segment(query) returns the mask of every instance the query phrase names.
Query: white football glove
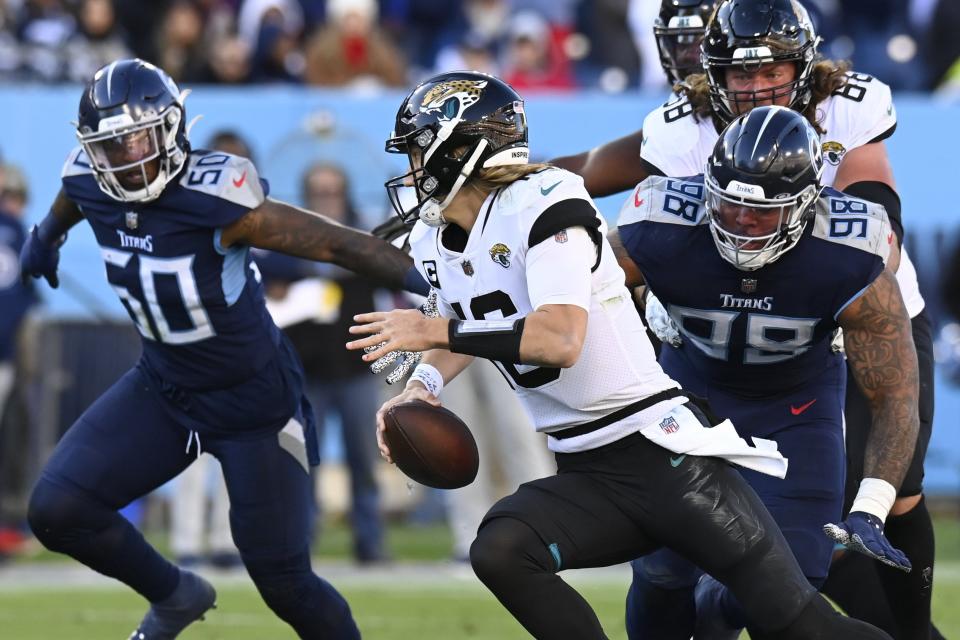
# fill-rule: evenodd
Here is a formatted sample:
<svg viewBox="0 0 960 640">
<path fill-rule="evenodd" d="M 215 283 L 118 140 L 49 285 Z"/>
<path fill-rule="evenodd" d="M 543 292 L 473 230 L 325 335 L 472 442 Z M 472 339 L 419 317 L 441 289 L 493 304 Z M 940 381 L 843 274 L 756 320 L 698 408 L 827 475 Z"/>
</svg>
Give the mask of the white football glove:
<svg viewBox="0 0 960 640">
<path fill-rule="evenodd" d="M 650 329 L 657 337 L 662 342 L 669 344 L 675 347 L 681 346 L 683 342 L 679 329 L 657 297 L 648 289 L 646 297 L 645 316 L 647 324 Z"/>
<path fill-rule="evenodd" d="M 420 362 L 423 353 L 407 351 L 391 351 L 370 364 L 370 369 L 375 374 L 380 374 L 392 364 L 397 363 L 395 368 L 387 375 L 386 380 L 387 384 L 393 384 L 401 380 L 409 374 L 410 370 Z M 437 293 L 435 289 L 431 289 L 430 293 L 419 309 L 427 318 L 439 317 L 437 301 Z M 377 349 L 385 343 L 380 343 L 379 345 L 367 347 L 363 349 L 368 353 Z"/>
<path fill-rule="evenodd" d="M 844 353 L 844 345 L 842 328 L 837 328 L 834 332 L 832 336 L 831 343 L 831 349 L 833 353 Z"/>
</svg>

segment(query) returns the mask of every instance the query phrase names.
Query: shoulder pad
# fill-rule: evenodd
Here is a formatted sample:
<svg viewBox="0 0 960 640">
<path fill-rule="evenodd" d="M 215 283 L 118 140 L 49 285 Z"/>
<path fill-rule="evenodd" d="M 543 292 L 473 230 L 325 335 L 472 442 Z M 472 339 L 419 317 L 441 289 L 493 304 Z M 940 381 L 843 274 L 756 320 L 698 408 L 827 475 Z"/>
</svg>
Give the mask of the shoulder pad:
<svg viewBox="0 0 960 640">
<path fill-rule="evenodd" d="M 93 170 L 86 154 L 82 147 L 78 145 L 71 150 L 63 166 L 61 174 L 61 178 L 65 178 L 87 174 L 92 174 Z"/>
<path fill-rule="evenodd" d="M 258 208 L 265 200 L 264 189 L 257 171 L 252 162 L 245 158 L 226 153 L 198 150 L 190 153 L 187 165 L 178 184 L 186 189 L 213 196 L 250 209 Z"/>
<path fill-rule="evenodd" d="M 668 176 L 686 176 L 695 175 L 702 172 L 706 158 L 716 139 L 716 134 L 701 141 L 701 137 L 713 130 L 713 124 L 709 120 L 701 121 L 694 117 L 692 108 L 685 97 L 675 98 L 648 114 L 643 123 L 643 137 L 640 158 L 655 166 Z M 706 144 L 707 154 L 702 153 L 701 148 Z"/>
<path fill-rule="evenodd" d="M 826 133 L 823 137 L 825 142 L 834 140 L 851 149 L 891 135 L 897 123 L 897 118 L 890 87 L 881 81 L 869 75 L 852 72 L 848 72 L 846 84 L 831 95 L 822 105 L 826 113 L 825 123 Z"/>
<path fill-rule="evenodd" d="M 517 180 L 500 193 L 497 200 L 497 214 L 501 216 L 517 215 L 519 226 L 528 239 L 528 246 L 534 246 L 544 239 L 565 228 L 582 225 L 591 230 L 599 229 L 601 217 L 584 186 L 580 176 L 559 168 L 552 167 L 543 171 L 528 175 L 525 179 Z"/>
<path fill-rule="evenodd" d="M 833 189 L 826 189 L 817 202 L 812 235 L 826 241 L 855 248 L 881 257 L 885 264 L 888 257 L 891 245 L 896 239 L 884 207 L 878 204 L 854 198 Z"/>
<path fill-rule="evenodd" d="M 512 183 L 502 190 L 497 197 L 498 214 L 503 216 L 518 215 L 534 219 L 544 210 L 556 202 L 571 198 L 589 198 L 580 176 L 560 168 L 550 167 L 550 168 L 530 174 Z"/>
<path fill-rule="evenodd" d="M 705 191 L 702 176 L 695 176 L 687 178 L 671 178 L 660 176 L 651 176 L 639 184 L 622 206 L 617 223 L 618 227 L 639 222 L 651 222 L 693 226 L 706 223 Z"/>
</svg>

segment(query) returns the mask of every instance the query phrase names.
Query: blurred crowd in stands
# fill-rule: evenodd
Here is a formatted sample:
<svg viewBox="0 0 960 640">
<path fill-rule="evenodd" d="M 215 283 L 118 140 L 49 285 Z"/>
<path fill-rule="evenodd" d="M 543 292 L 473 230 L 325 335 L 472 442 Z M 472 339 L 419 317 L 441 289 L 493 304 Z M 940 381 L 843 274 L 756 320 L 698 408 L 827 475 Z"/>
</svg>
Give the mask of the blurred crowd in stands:
<svg viewBox="0 0 960 640">
<path fill-rule="evenodd" d="M 662 90 L 663 82 L 651 29 L 661 1 L 655 0 L 0 0 L 0 82 L 85 82 L 100 65 L 134 54 L 164 67 L 178 82 L 227 84 L 290 83 L 332 87 L 355 86 L 406 87 L 429 74 L 463 67 L 499 74 L 521 91 L 599 89 L 613 93 L 638 88 Z M 804 0 L 826 44 L 820 50 L 830 58 L 850 59 L 859 71 L 875 74 L 899 91 L 928 91 L 960 84 L 960 3 L 956 0 Z"/>
</svg>

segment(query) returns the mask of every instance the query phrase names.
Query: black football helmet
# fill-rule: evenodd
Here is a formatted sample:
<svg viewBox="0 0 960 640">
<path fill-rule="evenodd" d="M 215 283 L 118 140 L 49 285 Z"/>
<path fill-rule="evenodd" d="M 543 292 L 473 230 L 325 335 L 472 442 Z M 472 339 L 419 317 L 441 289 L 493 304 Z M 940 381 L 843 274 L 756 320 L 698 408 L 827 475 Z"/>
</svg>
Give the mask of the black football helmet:
<svg viewBox="0 0 960 640">
<path fill-rule="evenodd" d="M 738 114 L 733 103 L 742 103 L 754 107 L 762 100 L 768 101 L 786 96 L 790 97 L 789 107 L 802 112 L 811 98 L 810 82 L 819 38 L 816 34 L 806 9 L 796 0 L 724 0 L 713 15 L 702 43 L 702 64 L 707 76 L 713 109 L 723 122 L 729 122 Z M 726 88 L 724 69 L 737 67 L 750 71 L 758 69 L 761 65 L 777 62 L 795 62 L 796 78 L 791 82 L 758 92 L 730 91 Z"/>
<path fill-rule="evenodd" d="M 707 193 L 706 203 L 713 237 L 721 256 L 740 270 L 755 270 L 778 259 L 798 242 L 808 221 L 814 214 L 816 201 L 821 191 L 820 179 L 823 169 L 821 146 L 816 131 L 804 116 L 788 108 L 776 106 L 762 106 L 754 109 L 731 122 L 720 136 L 707 163 L 704 179 Z M 724 225 L 721 210 L 746 210 L 778 214 L 778 222 L 770 233 L 763 235 L 745 235 Z"/>
<path fill-rule="evenodd" d="M 183 168 L 189 151 L 182 94 L 172 79 L 161 69 L 140 59 L 127 59 L 113 62 L 99 69 L 85 88 L 80 101 L 77 136 L 88 156 L 101 190 L 114 199 L 127 202 L 145 202 L 157 198 L 166 186 Z M 154 178 L 150 176 L 154 169 L 158 172 Z"/>
<path fill-rule="evenodd" d="M 706 31 L 706 27 L 716 7 L 716 0 L 662 0 L 659 14 L 654 23 L 654 33 L 662 67 L 673 86 L 691 74 L 703 72 L 701 61 L 701 42 Z"/>
<path fill-rule="evenodd" d="M 387 152 L 407 154 L 411 171 L 384 183 L 391 203 L 403 222 L 414 222 L 418 218 L 433 227 L 444 223 L 442 212 L 467 180 L 483 168 L 506 165 L 525 164 L 529 161 L 528 136 L 523 101 L 513 88 L 497 78 L 483 73 L 463 71 L 439 74 L 421 83 L 404 99 L 396 116 L 394 131 L 385 146 Z M 401 188 L 415 187 L 416 205 L 406 209 L 400 199 Z"/>
</svg>

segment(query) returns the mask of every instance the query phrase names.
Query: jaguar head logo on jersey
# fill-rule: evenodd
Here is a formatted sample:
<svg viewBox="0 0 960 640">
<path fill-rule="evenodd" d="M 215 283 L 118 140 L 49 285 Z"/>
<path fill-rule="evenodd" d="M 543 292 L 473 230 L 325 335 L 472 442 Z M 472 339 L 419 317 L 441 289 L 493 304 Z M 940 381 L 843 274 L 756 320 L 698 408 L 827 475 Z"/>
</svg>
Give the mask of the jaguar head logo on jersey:
<svg viewBox="0 0 960 640">
<path fill-rule="evenodd" d="M 826 161 L 835 166 L 839 165 L 843 157 L 847 151 L 845 147 L 840 143 L 835 141 L 827 141 L 822 144 L 823 155 Z"/>
<path fill-rule="evenodd" d="M 494 262 L 505 268 L 509 268 L 511 263 L 510 259 L 511 251 L 507 246 L 501 243 L 497 243 L 490 248 L 489 253 Z"/>
<path fill-rule="evenodd" d="M 477 72 L 442 73 L 421 83 L 403 101 L 395 119 L 394 130 L 385 147 L 387 152 L 407 154 L 410 171 L 385 182 L 391 205 L 403 221 L 410 222 L 419 219 L 429 226 L 437 227 L 446 223 L 442 213 L 466 182 L 484 169 L 496 166 L 527 164 L 529 160 L 528 137 L 523 100 L 510 86 L 495 77 Z M 411 192 L 416 198 L 407 198 L 402 195 Z"/>
<path fill-rule="evenodd" d="M 168 183 L 178 175 L 186 162 L 189 150 L 183 100 L 186 95 L 163 70 L 139 59 L 118 60 L 99 69 L 85 88 L 79 106 L 77 129 L 78 139 L 89 159 L 99 188 L 113 199 L 125 202 L 146 202 L 158 198 Z"/>
</svg>

